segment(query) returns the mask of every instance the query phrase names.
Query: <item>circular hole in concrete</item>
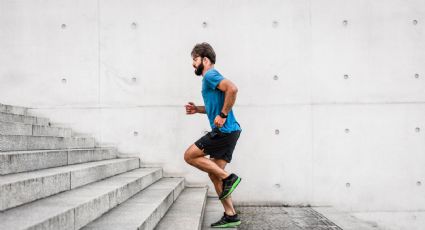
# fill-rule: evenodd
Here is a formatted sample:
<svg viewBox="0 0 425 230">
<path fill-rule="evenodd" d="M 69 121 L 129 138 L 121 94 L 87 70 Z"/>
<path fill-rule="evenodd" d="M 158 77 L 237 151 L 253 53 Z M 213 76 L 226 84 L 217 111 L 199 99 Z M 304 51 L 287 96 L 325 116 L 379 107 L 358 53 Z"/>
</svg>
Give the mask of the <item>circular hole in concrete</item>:
<svg viewBox="0 0 425 230">
<path fill-rule="evenodd" d="M 203 23 L 202 21 L 202 27 L 205 28 L 206 28 L 208 24 L 206 24 L 208 23 L 204 21 Z"/>
<path fill-rule="evenodd" d="M 344 77 L 344 79 L 348 79 L 349 77 L 349 75 L 345 74 Z"/>
<path fill-rule="evenodd" d="M 280 132 L 279 129 L 275 129 L 275 135 L 279 135 Z"/>
<path fill-rule="evenodd" d="M 136 77 L 132 77 L 132 82 L 137 82 L 137 78 Z"/>
<path fill-rule="evenodd" d="M 346 187 L 349 188 L 351 186 L 350 183 L 346 183 Z"/>
<path fill-rule="evenodd" d="M 138 132 L 136 131 L 134 131 L 133 134 L 134 136 L 138 136 Z"/>
<path fill-rule="evenodd" d="M 66 24 L 62 24 L 61 27 L 62 29 L 66 29 L 67 25 Z"/>
<path fill-rule="evenodd" d="M 61 82 L 64 84 L 68 83 L 67 82 L 67 80 L 68 79 L 65 78 L 61 79 Z"/>
<path fill-rule="evenodd" d="M 348 20 L 343 20 L 343 25 L 346 26 L 348 25 Z"/>
<path fill-rule="evenodd" d="M 279 24 L 279 22 L 275 20 L 272 22 L 272 26 L 275 28 L 277 28 Z"/>
<path fill-rule="evenodd" d="M 132 28 L 135 29 L 137 28 L 137 23 L 136 22 L 132 22 L 131 25 Z"/>
<path fill-rule="evenodd" d="M 274 80 L 278 80 L 280 78 L 276 75 L 274 75 L 273 78 Z"/>
<path fill-rule="evenodd" d="M 417 20 L 413 20 L 413 25 L 417 25 L 418 23 L 418 21 Z"/>
<path fill-rule="evenodd" d="M 350 131 L 347 127 L 345 130 L 345 133 L 349 133 Z"/>
<path fill-rule="evenodd" d="M 415 75 L 415 78 L 419 78 L 419 74 L 417 72 Z"/>
<path fill-rule="evenodd" d="M 420 132 L 420 128 L 418 127 L 416 127 L 415 130 L 416 132 Z"/>
<path fill-rule="evenodd" d="M 417 186 L 421 186 L 421 181 L 418 181 L 416 182 Z"/>
</svg>

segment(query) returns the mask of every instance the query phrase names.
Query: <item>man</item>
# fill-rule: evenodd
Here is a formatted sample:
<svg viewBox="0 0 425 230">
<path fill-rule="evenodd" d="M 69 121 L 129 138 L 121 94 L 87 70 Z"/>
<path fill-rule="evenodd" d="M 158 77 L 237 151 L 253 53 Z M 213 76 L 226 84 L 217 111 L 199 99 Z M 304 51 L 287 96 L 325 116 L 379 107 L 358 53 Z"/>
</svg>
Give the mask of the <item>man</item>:
<svg viewBox="0 0 425 230">
<path fill-rule="evenodd" d="M 184 158 L 187 163 L 203 171 L 207 172 L 223 205 L 225 211 L 223 216 L 218 222 L 211 224 L 211 227 L 234 227 L 240 225 L 241 222 L 233 206 L 230 194 L 233 192 L 240 182 L 241 178 L 234 174 L 230 174 L 224 170 L 226 164 L 231 162 L 233 151 L 241 132 L 241 128 L 233 113 L 232 108 L 235 102 L 238 89 L 230 80 L 224 78 L 214 67 L 216 56 L 212 47 L 207 43 L 196 44 L 191 53 L 196 75 L 203 76 L 202 85 L 202 94 L 205 106 L 196 106 L 193 102 L 189 102 L 186 106 L 186 114 L 193 114 L 198 113 L 207 114 L 212 130 L 189 147 L 185 153 Z M 209 159 L 204 156 L 210 155 Z"/>
</svg>

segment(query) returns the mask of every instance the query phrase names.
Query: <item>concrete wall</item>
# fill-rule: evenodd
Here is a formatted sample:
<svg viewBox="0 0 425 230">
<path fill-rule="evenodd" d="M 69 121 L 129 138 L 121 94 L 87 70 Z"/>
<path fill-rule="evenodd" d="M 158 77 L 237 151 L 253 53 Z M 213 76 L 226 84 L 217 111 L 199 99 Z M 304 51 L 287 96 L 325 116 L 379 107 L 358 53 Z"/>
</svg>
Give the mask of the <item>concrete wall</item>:
<svg viewBox="0 0 425 230">
<path fill-rule="evenodd" d="M 193 74 L 190 52 L 195 43 L 206 41 L 213 45 L 217 54 L 217 69 L 239 87 L 237 105 L 233 108 L 243 131 L 228 169 L 239 174 L 244 180 L 233 196 L 238 203 L 283 203 L 293 205 L 333 205 L 352 210 L 420 210 L 425 206 L 425 140 L 425 17 L 425 2 L 421 0 L 343 0 L 274 0 L 261 1 L 223 0 L 214 1 L 198 0 L 123 0 L 0 0 L 0 99 L 2 103 L 33 107 L 33 113 L 50 117 L 53 121 L 65 123 L 79 131 L 94 134 L 100 141 L 116 143 L 122 152 L 139 155 L 144 162 L 164 165 L 165 174 L 185 176 L 189 183 L 207 183 L 207 175 L 185 164 L 182 153 L 209 128 L 207 118 L 201 115 L 186 116 L 183 105 L 190 100 L 201 105 L 201 78 Z"/>
</svg>

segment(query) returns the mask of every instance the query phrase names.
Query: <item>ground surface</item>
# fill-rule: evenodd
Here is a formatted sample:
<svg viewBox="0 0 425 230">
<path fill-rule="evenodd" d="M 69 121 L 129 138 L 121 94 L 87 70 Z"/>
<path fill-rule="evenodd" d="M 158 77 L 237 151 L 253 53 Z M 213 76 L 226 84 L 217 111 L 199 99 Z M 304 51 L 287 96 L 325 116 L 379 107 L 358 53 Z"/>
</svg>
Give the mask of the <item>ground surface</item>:
<svg viewBox="0 0 425 230">
<path fill-rule="evenodd" d="M 341 230 L 341 228 L 316 211 L 311 208 L 281 207 L 274 207 L 245 206 L 236 208 L 243 223 L 236 229 L 246 230 L 279 229 L 301 230 L 303 229 L 320 230 L 328 229 L 335 230 Z M 220 219 L 223 214 L 223 211 L 220 203 L 217 198 L 208 198 L 204 219 L 203 230 L 210 229 L 210 224 Z"/>
<path fill-rule="evenodd" d="M 425 230 L 425 211 L 386 211 L 350 212 L 341 210 L 331 207 L 314 207 L 310 208 L 284 207 L 238 206 L 236 209 L 243 223 L 236 229 L 249 230 L 298 230 L 302 229 L 309 230 L 322 230 L 324 229 L 337 230 Z M 211 229 L 210 224 L 220 219 L 223 214 L 223 208 L 217 197 L 209 197 L 207 203 L 203 224 L 203 230 Z"/>
</svg>

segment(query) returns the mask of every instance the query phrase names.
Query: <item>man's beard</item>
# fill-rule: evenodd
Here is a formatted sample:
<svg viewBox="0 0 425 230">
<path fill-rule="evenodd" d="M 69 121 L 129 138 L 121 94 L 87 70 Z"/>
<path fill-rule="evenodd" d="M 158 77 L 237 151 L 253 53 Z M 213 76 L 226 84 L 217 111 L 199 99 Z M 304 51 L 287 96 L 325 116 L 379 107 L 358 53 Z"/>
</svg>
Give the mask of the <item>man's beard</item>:
<svg viewBox="0 0 425 230">
<path fill-rule="evenodd" d="M 203 63 L 202 63 L 194 70 L 196 71 L 194 71 L 197 76 L 201 76 L 204 69 Z"/>
</svg>

